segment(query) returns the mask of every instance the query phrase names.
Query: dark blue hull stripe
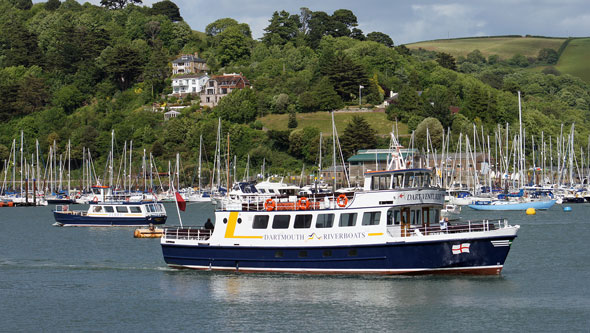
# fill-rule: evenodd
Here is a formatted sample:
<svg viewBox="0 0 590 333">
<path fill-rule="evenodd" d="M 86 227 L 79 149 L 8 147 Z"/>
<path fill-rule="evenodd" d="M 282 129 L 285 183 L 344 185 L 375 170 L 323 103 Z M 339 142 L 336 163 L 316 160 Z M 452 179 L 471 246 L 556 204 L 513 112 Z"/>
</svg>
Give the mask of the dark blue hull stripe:
<svg viewBox="0 0 590 333">
<path fill-rule="evenodd" d="M 68 214 L 54 213 L 55 220 L 59 223 L 64 225 L 79 226 L 140 226 L 152 224 L 157 225 L 165 224 L 167 217 L 95 217 L 83 216 Z"/>
<path fill-rule="evenodd" d="M 349 270 L 368 272 L 382 270 L 399 271 L 484 268 L 492 267 L 501 269 L 511 247 L 494 245 L 492 241 L 504 240 L 510 242 L 516 236 L 470 240 L 436 241 L 413 243 L 394 243 L 370 245 L 319 247 L 229 247 L 202 245 L 189 246 L 166 243 L 161 244 L 165 261 L 169 266 L 192 268 L 230 269 L 258 271 L 290 271 L 315 270 L 323 272 Z M 469 252 L 453 253 L 453 246 L 469 243 Z"/>
</svg>

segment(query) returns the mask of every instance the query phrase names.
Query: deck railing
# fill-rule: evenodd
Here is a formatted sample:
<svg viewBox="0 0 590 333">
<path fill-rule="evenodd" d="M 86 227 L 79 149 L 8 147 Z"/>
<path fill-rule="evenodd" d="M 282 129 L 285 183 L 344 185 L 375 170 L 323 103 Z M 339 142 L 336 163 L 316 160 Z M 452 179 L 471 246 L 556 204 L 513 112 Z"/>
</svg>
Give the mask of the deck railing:
<svg viewBox="0 0 590 333">
<path fill-rule="evenodd" d="M 410 227 L 407 229 L 406 236 L 418 236 L 438 234 L 447 234 L 471 232 L 482 232 L 505 228 L 508 227 L 508 221 L 505 219 L 494 219 L 496 220 L 456 221 L 439 224 L 441 225 L 436 225 L 417 227 Z"/>
<path fill-rule="evenodd" d="M 171 227 L 169 228 L 164 228 L 163 238 L 167 240 L 208 240 L 212 234 L 212 230 L 208 229 L 204 229 L 200 227 L 185 227 L 181 228 L 175 227 Z"/>
</svg>

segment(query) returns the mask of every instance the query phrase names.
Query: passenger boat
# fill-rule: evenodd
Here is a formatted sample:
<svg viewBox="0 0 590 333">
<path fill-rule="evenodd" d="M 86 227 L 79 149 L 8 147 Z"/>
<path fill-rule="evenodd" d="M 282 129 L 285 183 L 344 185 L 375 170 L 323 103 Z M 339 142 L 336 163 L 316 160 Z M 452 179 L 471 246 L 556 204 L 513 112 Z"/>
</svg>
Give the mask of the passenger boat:
<svg viewBox="0 0 590 333">
<path fill-rule="evenodd" d="M 143 226 L 165 224 L 167 217 L 164 205 L 160 203 L 150 202 L 111 202 L 109 203 L 99 203 L 91 204 L 86 211 L 80 210 L 70 210 L 68 205 L 57 205 L 55 210 L 53 211 L 57 226 Z"/>
<path fill-rule="evenodd" d="M 390 170 L 366 173 L 364 191 L 321 198 L 291 196 L 287 198 L 266 199 L 263 204 L 250 202 L 221 206 L 215 211 L 215 229 L 173 227 L 165 228 L 161 243 L 164 260 L 170 267 L 203 270 L 218 270 L 242 272 L 280 272 L 314 274 L 476 274 L 495 275 L 500 274 L 512 243 L 519 229 L 518 225 L 510 226 L 506 220 L 488 220 L 459 222 L 448 224 L 439 218 L 444 204 L 445 190 L 436 186 L 430 169 L 388 169 Z"/>
</svg>

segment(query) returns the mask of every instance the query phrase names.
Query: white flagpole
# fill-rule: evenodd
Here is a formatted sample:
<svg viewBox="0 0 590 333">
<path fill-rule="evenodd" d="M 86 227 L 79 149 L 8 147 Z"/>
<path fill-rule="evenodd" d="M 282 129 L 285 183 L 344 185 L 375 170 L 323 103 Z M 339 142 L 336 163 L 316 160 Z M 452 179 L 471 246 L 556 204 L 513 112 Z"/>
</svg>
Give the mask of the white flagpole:
<svg viewBox="0 0 590 333">
<path fill-rule="evenodd" d="M 177 211 L 180 224 L 181 228 L 183 228 L 183 226 L 180 211 L 177 199 L 176 194 L 177 193 L 174 187 L 173 183 L 172 182 L 172 187 L 174 195 Z"/>
</svg>

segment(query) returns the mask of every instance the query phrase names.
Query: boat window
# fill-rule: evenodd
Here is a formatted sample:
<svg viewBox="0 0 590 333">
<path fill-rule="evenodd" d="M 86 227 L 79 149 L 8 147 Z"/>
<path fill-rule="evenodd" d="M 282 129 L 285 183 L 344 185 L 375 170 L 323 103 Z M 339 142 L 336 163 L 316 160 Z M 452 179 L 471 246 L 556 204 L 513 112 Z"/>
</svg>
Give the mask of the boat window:
<svg viewBox="0 0 590 333">
<path fill-rule="evenodd" d="M 141 208 L 138 206 L 130 206 L 129 209 L 131 213 L 141 213 Z"/>
<path fill-rule="evenodd" d="M 379 225 L 381 212 L 377 211 L 378 212 L 366 212 L 363 214 L 362 225 Z"/>
<path fill-rule="evenodd" d="M 401 187 L 403 187 L 403 174 L 398 174 L 394 175 L 394 188 Z"/>
<path fill-rule="evenodd" d="M 128 208 L 125 206 L 116 206 L 116 211 L 119 213 L 126 213 L 128 212 Z"/>
<path fill-rule="evenodd" d="M 104 206 L 105 212 L 109 213 L 113 213 L 114 211 L 114 210 L 113 206 Z"/>
<path fill-rule="evenodd" d="M 420 210 L 411 210 L 410 215 L 410 224 L 414 225 L 418 225 L 422 224 L 422 211 Z"/>
<path fill-rule="evenodd" d="M 358 253 L 357 249 L 349 249 L 348 254 L 348 256 L 357 256 L 358 254 Z"/>
<path fill-rule="evenodd" d="M 415 178 L 413 173 L 407 173 L 404 182 L 404 187 L 406 188 L 410 188 L 415 186 L 414 183 L 414 178 Z"/>
<path fill-rule="evenodd" d="M 330 228 L 333 226 L 334 218 L 334 214 L 318 214 L 316 222 L 316 228 Z"/>
<path fill-rule="evenodd" d="M 287 229 L 289 226 L 290 219 L 290 215 L 275 215 L 273 219 L 272 229 Z"/>
<path fill-rule="evenodd" d="M 384 176 L 380 176 L 380 181 L 379 188 L 382 190 L 389 189 L 391 181 L 391 177 L 390 175 L 386 175 Z"/>
<path fill-rule="evenodd" d="M 372 177 L 371 178 L 371 190 L 378 190 L 379 188 L 379 184 L 378 182 L 379 178 L 378 176 L 374 176 Z"/>
<path fill-rule="evenodd" d="M 330 250 L 324 250 L 323 253 L 323 257 L 332 257 L 332 251 Z"/>
<path fill-rule="evenodd" d="M 387 224 L 388 226 L 393 225 L 399 225 L 400 223 L 401 216 L 400 215 L 400 211 L 399 209 L 391 208 L 387 211 Z"/>
<path fill-rule="evenodd" d="M 431 224 L 436 223 L 440 220 L 440 210 L 432 207 L 430 209 L 430 218 L 429 220 Z"/>
<path fill-rule="evenodd" d="M 299 251 L 298 256 L 300 258 L 306 258 L 308 255 L 307 251 L 303 250 L 301 251 Z"/>
<path fill-rule="evenodd" d="M 93 210 L 93 212 L 96 212 L 97 213 L 102 211 L 102 206 L 95 206 Z"/>
<path fill-rule="evenodd" d="M 266 229 L 268 225 L 269 216 L 267 215 L 256 215 L 254 218 L 253 224 L 252 227 L 254 229 Z"/>
<path fill-rule="evenodd" d="M 357 213 L 344 213 L 340 215 L 339 227 L 348 227 L 353 226 L 357 223 L 356 222 Z"/>
<path fill-rule="evenodd" d="M 310 228 L 312 219 L 312 215 L 296 215 L 294 224 L 294 228 Z"/>
</svg>

